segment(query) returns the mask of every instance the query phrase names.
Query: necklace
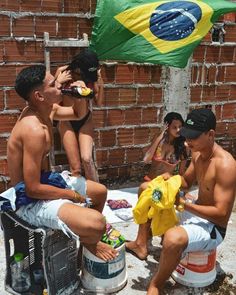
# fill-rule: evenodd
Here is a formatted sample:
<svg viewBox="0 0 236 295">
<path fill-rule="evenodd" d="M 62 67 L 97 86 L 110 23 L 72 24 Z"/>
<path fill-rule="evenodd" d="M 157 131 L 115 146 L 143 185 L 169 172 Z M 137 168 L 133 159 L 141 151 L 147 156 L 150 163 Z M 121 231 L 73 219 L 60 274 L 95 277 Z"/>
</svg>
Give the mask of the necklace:
<svg viewBox="0 0 236 295">
<path fill-rule="evenodd" d="M 206 159 L 202 158 L 202 159 L 205 163 L 209 161 L 213 156 L 216 150 L 217 147 L 214 143 L 214 146 L 212 150 L 212 152 Z"/>
</svg>

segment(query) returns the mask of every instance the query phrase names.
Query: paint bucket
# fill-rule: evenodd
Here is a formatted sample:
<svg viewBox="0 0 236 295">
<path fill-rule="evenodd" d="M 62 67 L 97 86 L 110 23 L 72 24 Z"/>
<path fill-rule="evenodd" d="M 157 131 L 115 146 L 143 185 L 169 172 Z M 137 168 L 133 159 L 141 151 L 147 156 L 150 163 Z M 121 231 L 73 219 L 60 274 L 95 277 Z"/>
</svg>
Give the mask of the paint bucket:
<svg viewBox="0 0 236 295">
<path fill-rule="evenodd" d="M 216 277 L 216 267 L 215 269 L 216 261 L 216 249 L 204 252 L 191 252 L 187 253 L 185 257 L 181 261 L 172 274 L 172 278 L 177 282 L 184 285 L 192 287 L 204 287 L 209 285 L 213 283 Z"/>
<path fill-rule="evenodd" d="M 116 292 L 122 289 L 126 285 L 127 281 L 126 263 L 125 254 L 125 244 L 122 244 L 119 248 L 115 249 L 118 251 L 119 255 L 113 260 L 106 262 L 93 255 L 89 250 L 84 247 L 83 248 L 82 268 L 81 281 L 83 286 L 87 291 L 99 293 L 111 293 Z"/>
</svg>

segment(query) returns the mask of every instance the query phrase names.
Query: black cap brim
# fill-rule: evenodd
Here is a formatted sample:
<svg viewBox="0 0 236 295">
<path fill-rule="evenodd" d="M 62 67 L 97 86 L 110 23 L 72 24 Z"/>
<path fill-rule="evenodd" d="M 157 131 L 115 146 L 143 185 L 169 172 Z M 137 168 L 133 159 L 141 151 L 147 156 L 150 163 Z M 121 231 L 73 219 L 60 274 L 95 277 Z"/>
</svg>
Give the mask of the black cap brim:
<svg viewBox="0 0 236 295">
<path fill-rule="evenodd" d="M 200 136 L 203 132 L 203 131 L 196 130 L 185 127 L 182 127 L 180 130 L 180 135 L 186 138 L 187 139 L 195 139 Z"/>
</svg>

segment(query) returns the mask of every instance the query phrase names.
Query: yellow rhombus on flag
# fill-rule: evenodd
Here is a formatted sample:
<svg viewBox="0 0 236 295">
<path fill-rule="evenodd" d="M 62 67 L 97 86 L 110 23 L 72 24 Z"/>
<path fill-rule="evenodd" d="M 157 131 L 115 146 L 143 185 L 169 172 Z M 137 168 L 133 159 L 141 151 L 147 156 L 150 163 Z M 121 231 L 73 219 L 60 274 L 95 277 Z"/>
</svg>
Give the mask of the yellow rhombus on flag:
<svg viewBox="0 0 236 295">
<path fill-rule="evenodd" d="M 131 0 L 121 0 L 117 1 L 107 0 L 100 0 L 97 4 L 91 42 L 91 48 L 96 51 L 100 59 L 120 60 L 140 62 L 148 62 L 156 64 L 165 64 L 178 67 L 185 67 L 189 57 L 195 48 L 212 27 L 214 23 L 221 15 L 229 12 L 236 11 L 236 3 L 223 0 L 177 0 L 173 1 Z"/>
</svg>

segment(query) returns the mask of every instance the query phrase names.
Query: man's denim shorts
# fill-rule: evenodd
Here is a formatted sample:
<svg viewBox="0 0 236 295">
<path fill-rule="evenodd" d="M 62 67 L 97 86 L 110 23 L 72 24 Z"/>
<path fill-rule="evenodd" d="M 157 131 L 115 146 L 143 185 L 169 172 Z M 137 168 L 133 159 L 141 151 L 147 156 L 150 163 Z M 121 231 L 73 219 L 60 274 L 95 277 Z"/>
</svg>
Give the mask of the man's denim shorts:
<svg viewBox="0 0 236 295">
<path fill-rule="evenodd" d="M 205 219 L 201 218 L 186 211 L 179 214 L 180 222 L 180 226 L 186 230 L 188 237 L 188 244 L 187 248 L 183 251 L 183 257 L 187 252 L 203 251 L 207 251 L 211 250 L 216 249 L 219 244 L 223 241 L 223 238 L 213 223 Z"/>
<path fill-rule="evenodd" d="M 76 205 L 81 206 L 81 204 L 72 202 L 74 201 L 64 199 L 58 199 L 54 200 L 42 200 L 20 207 L 16 212 L 17 215 L 30 224 L 38 227 L 45 228 L 57 229 L 61 230 L 66 234 L 70 236 L 75 236 L 75 234 L 68 228 L 66 224 L 59 219 L 57 215 L 59 209 L 63 204 L 67 203 L 71 203 Z M 71 174 L 67 171 L 63 171 L 61 174 L 70 189 L 78 191 L 81 195 L 86 196 L 87 187 L 86 186 L 86 179 L 83 177 L 74 177 L 69 175 Z"/>
</svg>

